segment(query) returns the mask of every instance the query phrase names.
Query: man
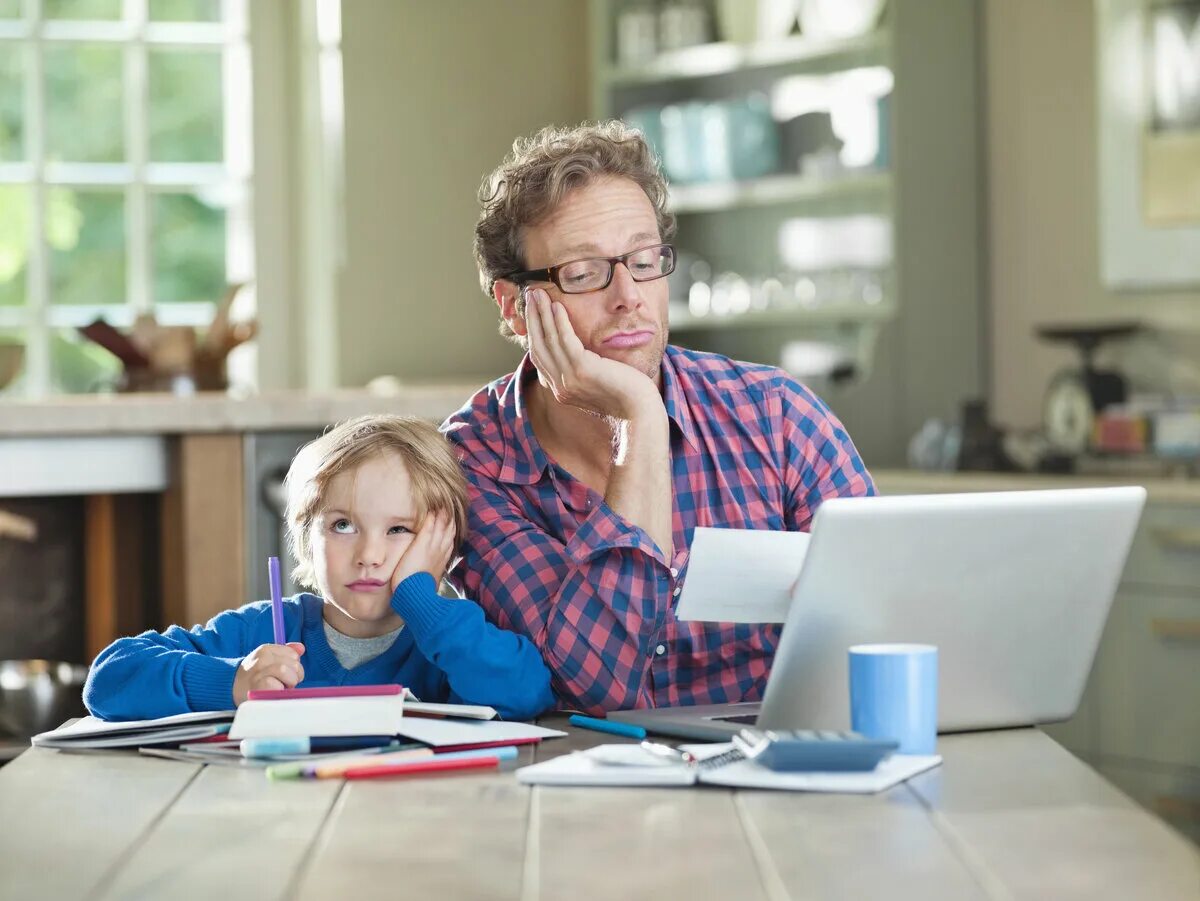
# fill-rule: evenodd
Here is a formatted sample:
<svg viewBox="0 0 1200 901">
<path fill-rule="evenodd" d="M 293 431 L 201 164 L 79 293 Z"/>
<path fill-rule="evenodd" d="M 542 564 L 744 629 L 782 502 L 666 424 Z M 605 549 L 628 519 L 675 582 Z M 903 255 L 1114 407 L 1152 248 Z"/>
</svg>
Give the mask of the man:
<svg viewBox="0 0 1200 901">
<path fill-rule="evenodd" d="M 763 691 L 780 631 L 776 625 L 678 623 L 672 609 L 683 584 L 691 535 L 696 526 L 806 530 L 819 503 L 828 496 L 873 494 L 873 484 L 842 425 L 816 397 L 781 370 L 668 346 L 668 281 L 675 259 L 666 185 L 642 136 L 617 121 L 568 129 L 549 128 L 515 144 L 513 152 L 484 184 L 474 246 L 483 288 L 499 307 L 502 332 L 528 350 L 517 371 L 486 386 L 442 426 L 460 453 L 470 490 L 469 535 L 451 580 L 499 625 L 527 635 L 540 647 L 563 705 L 588 711 L 759 699 Z"/>
</svg>

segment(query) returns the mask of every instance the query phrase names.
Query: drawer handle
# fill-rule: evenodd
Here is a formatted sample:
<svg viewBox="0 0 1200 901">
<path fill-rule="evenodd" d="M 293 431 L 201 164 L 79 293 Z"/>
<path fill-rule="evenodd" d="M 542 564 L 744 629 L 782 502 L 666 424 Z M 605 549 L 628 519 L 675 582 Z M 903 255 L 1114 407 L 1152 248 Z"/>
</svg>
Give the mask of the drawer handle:
<svg viewBox="0 0 1200 901">
<path fill-rule="evenodd" d="M 1151 534 L 1158 543 L 1166 547 L 1182 550 L 1200 551 L 1200 529 L 1192 528 L 1160 528 L 1151 529 Z"/>
<path fill-rule="evenodd" d="M 1170 640 L 1200 641 L 1200 620 L 1182 620 L 1156 618 L 1151 620 L 1151 630 L 1158 638 Z"/>
</svg>

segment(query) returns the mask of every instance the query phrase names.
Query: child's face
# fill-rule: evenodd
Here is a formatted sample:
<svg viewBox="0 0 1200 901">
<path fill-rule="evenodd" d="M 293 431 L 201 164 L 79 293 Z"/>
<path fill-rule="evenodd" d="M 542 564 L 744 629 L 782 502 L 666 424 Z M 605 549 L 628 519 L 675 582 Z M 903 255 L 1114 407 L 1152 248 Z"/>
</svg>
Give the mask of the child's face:
<svg viewBox="0 0 1200 901">
<path fill-rule="evenodd" d="M 318 514 L 309 528 L 318 588 L 326 601 L 325 618 L 338 632 L 355 637 L 369 637 L 386 633 L 402 625 L 402 619 L 391 610 L 389 580 L 400 558 L 413 540 L 418 525 L 409 477 L 401 458 L 392 452 L 371 458 L 334 478 L 328 486 Z"/>
</svg>

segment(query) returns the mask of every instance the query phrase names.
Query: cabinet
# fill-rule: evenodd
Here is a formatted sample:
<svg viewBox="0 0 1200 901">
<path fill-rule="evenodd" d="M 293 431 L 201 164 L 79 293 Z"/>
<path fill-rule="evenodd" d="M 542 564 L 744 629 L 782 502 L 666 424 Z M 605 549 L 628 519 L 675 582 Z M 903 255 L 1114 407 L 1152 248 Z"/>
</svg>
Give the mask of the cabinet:
<svg viewBox="0 0 1200 901">
<path fill-rule="evenodd" d="M 973 0 L 889 0 L 875 29 L 852 37 L 832 38 L 798 34 L 766 41 L 717 41 L 658 54 L 637 64 L 618 63 L 622 17 L 629 9 L 654 10 L 655 4 L 591 0 L 593 114 L 598 118 L 621 116 L 644 130 L 660 150 L 670 180 L 681 265 L 672 282 L 672 343 L 787 367 L 820 394 L 842 418 L 870 467 L 902 462 L 908 441 L 928 417 L 955 418 L 962 402 L 983 395 L 982 329 L 981 174 L 978 147 L 978 3 Z M 871 158 L 813 151 L 813 131 L 822 121 L 798 112 L 829 97 L 830 79 L 877 78 L 882 71 L 892 84 L 874 123 L 858 123 L 864 135 L 877 127 L 879 141 Z M 751 154 L 740 170 L 766 170 L 756 177 L 710 177 L 739 169 L 734 163 L 740 110 L 765 103 L 776 126 L 773 167 Z M 707 5 L 717 39 L 731 6 L 753 21 L 758 3 Z M 708 160 L 707 174 L 680 161 L 681 140 L 695 159 Z M 693 291 L 688 265 L 699 260 L 697 275 L 709 290 Z M 673 120 L 654 111 L 673 109 Z"/>
</svg>

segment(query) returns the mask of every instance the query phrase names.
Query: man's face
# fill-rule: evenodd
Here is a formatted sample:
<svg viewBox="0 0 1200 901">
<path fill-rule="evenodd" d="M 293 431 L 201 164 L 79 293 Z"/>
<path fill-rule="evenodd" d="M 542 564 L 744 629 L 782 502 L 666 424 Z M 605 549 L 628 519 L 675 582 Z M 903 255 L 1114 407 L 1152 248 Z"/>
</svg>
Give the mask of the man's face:
<svg viewBox="0 0 1200 901">
<path fill-rule="evenodd" d="M 661 242 L 654 209 L 641 187 L 626 179 L 604 177 L 569 193 L 551 216 L 537 226 L 526 228 L 523 237 L 525 264 L 528 269 L 545 268 L 580 259 L 614 257 Z M 584 294 L 565 294 L 550 282 L 529 285 L 546 290 L 552 300 L 563 303 L 573 327 L 584 347 L 601 356 L 626 363 L 660 383 L 660 368 L 668 337 L 668 279 L 636 283 L 625 265 L 617 264 L 608 288 Z M 503 313 L 516 334 L 525 336 L 524 306 L 505 302 L 505 297 L 497 296 Z"/>
</svg>

